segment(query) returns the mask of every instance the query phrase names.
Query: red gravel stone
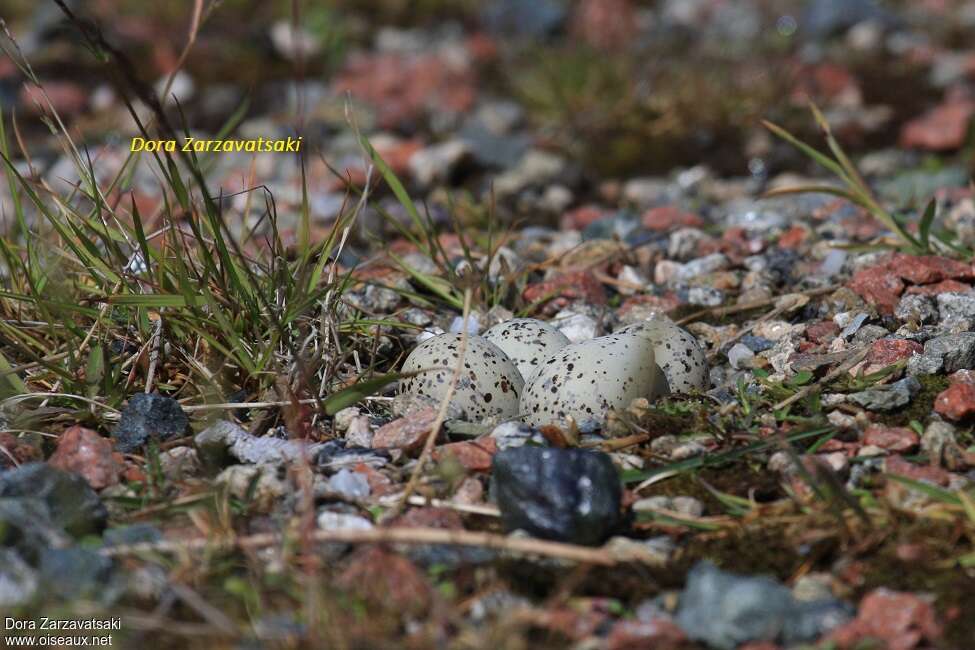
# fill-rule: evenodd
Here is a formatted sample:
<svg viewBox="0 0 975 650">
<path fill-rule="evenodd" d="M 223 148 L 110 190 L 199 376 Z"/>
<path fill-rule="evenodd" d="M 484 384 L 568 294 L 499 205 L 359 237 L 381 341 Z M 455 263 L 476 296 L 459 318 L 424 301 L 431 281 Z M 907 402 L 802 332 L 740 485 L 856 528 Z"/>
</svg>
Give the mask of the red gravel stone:
<svg viewBox="0 0 975 650">
<path fill-rule="evenodd" d="M 871 425 L 865 431 L 863 437 L 864 444 L 870 445 L 897 452 L 907 452 L 916 448 L 919 443 L 919 435 L 910 428 L 902 427 L 887 427 L 879 425 Z"/>
<path fill-rule="evenodd" d="M 807 229 L 802 226 L 796 225 L 790 228 L 781 235 L 777 243 L 780 248 L 787 249 L 795 249 L 799 247 L 806 238 L 808 234 Z"/>
<path fill-rule="evenodd" d="M 684 211 L 675 206 L 661 206 L 646 210 L 642 216 L 643 226 L 653 231 L 669 231 L 684 227 L 692 227 L 699 228 L 704 225 L 703 219 L 696 214 Z"/>
<path fill-rule="evenodd" d="M 901 543 L 896 546 L 895 550 L 895 554 L 898 559 L 904 562 L 910 563 L 922 561 L 926 553 L 926 549 L 924 545 L 916 543 Z"/>
<path fill-rule="evenodd" d="M 905 124 L 900 132 L 900 142 L 902 147 L 917 148 L 932 151 L 940 151 L 956 149 L 964 144 L 970 120 L 975 112 L 975 102 L 963 99 L 949 99 L 946 103 L 934 108 L 917 118 Z"/>
<path fill-rule="evenodd" d="M 375 146 L 377 152 L 397 175 L 405 175 L 409 169 L 409 162 L 413 155 L 424 147 L 424 143 L 421 139 L 415 138 L 399 140 L 386 144 L 380 143 Z"/>
<path fill-rule="evenodd" d="M 372 104 L 377 112 L 377 121 L 382 128 L 388 129 L 410 124 L 421 118 L 430 107 L 439 106 L 448 111 L 463 112 L 470 108 L 476 98 L 476 81 L 471 66 L 455 64 L 436 54 L 407 55 L 383 53 L 351 56 L 344 69 L 333 81 L 332 88 L 339 93 L 350 92 L 354 99 Z"/>
<path fill-rule="evenodd" d="M 545 299 L 549 308 L 560 309 L 568 305 L 571 301 L 580 300 L 593 305 L 606 305 L 607 298 L 604 288 L 591 272 L 583 271 L 567 272 L 550 280 L 532 284 L 525 288 L 522 296 L 527 302 L 532 303 Z"/>
<path fill-rule="evenodd" d="M 531 625 L 537 628 L 574 642 L 591 637 L 602 627 L 608 623 L 609 618 L 608 614 L 593 607 L 571 607 L 567 605 L 555 605 L 539 611 L 532 616 Z"/>
<path fill-rule="evenodd" d="M 913 650 L 926 641 L 925 647 L 936 647 L 943 632 L 934 609 L 929 602 L 914 594 L 879 588 L 866 595 L 861 602 L 858 615 L 855 619 L 830 633 L 827 638 L 836 643 L 843 649 L 858 647 L 859 642 L 869 640 L 880 641 L 886 650 Z"/>
<path fill-rule="evenodd" d="M 839 326 L 832 320 L 825 320 L 813 324 L 807 327 L 805 333 L 808 339 L 816 343 L 826 343 L 834 339 L 840 330 Z"/>
<path fill-rule="evenodd" d="M 582 230 L 604 216 L 605 211 L 598 207 L 590 205 L 586 205 L 569 211 L 563 214 L 560 221 L 562 228 L 566 230 Z"/>
<path fill-rule="evenodd" d="M 471 441 L 465 441 L 447 444 L 434 449 L 433 457 L 438 461 L 453 457 L 466 469 L 470 471 L 485 472 L 490 471 L 493 457 L 497 450 L 495 439 L 488 436 Z"/>
<path fill-rule="evenodd" d="M 678 296 L 673 293 L 668 293 L 662 296 L 642 294 L 635 295 L 628 298 L 623 302 L 617 312 L 618 316 L 622 318 L 634 309 L 644 306 L 658 310 L 662 312 L 669 312 L 680 306 L 681 302 Z"/>
<path fill-rule="evenodd" d="M 852 240 L 856 241 L 866 241 L 874 238 L 881 234 L 885 229 L 883 225 L 864 211 L 856 216 L 848 216 L 840 219 L 840 224 Z"/>
<path fill-rule="evenodd" d="M 798 345 L 798 352 L 802 353 L 806 353 L 814 350 L 819 349 L 820 345 L 811 341 L 805 340 L 807 341 L 800 341 Z"/>
<path fill-rule="evenodd" d="M 478 504 L 482 504 L 484 500 L 484 487 L 479 479 L 473 476 L 467 476 L 461 483 L 453 494 L 452 501 L 456 503 L 471 505 Z"/>
<path fill-rule="evenodd" d="M 805 105 L 812 99 L 818 102 L 832 103 L 836 99 L 846 97 L 859 97 L 861 92 L 856 78 L 847 68 L 835 63 L 826 62 L 804 67 L 790 96 L 791 102 L 796 105 Z"/>
<path fill-rule="evenodd" d="M 822 453 L 842 452 L 848 457 L 854 457 L 861 447 L 857 442 L 843 442 L 834 438 L 827 441 L 818 449 Z"/>
<path fill-rule="evenodd" d="M 366 478 L 370 488 L 370 494 L 377 496 L 383 496 L 395 492 L 397 488 L 389 477 L 372 467 L 364 463 L 359 463 L 352 469 L 357 473 L 363 474 Z"/>
<path fill-rule="evenodd" d="M 956 421 L 965 419 L 975 414 L 975 384 L 963 383 L 954 383 L 936 397 L 934 405 L 935 411 L 948 418 Z"/>
<path fill-rule="evenodd" d="M 648 622 L 643 622 L 635 620 L 621 620 L 616 622 L 607 637 L 605 647 L 609 650 L 639 650 L 652 649 L 666 650 L 684 647 L 687 642 L 686 634 L 674 623 L 665 619 L 655 619 Z"/>
<path fill-rule="evenodd" d="M 637 27 L 631 0 L 582 0 L 576 4 L 571 24 L 571 33 L 591 47 L 606 51 L 618 50 L 631 44 Z"/>
<path fill-rule="evenodd" d="M 81 475 L 94 489 L 98 490 L 119 483 L 119 474 L 123 469 L 113 454 L 112 442 L 94 431 L 75 425 L 62 433 L 56 450 L 47 463 L 59 469 Z"/>
<path fill-rule="evenodd" d="M 426 437 L 435 421 L 437 412 L 433 407 L 428 407 L 408 416 L 399 418 L 388 423 L 377 429 L 374 435 L 372 444 L 373 448 L 396 448 L 401 449 L 408 453 L 418 452 L 424 445 Z"/>
<path fill-rule="evenodd" d="M 898 455 L 891 455 L 884 460 L 884 471 L 889 474 L 893 474 L 917 481 L 925 481 L 936 485 L 947 486 L 950 481 L 950 474 L 941 468 L 930 465 L 919 465 L 906 460 Z"/>
<path fill-rule="evenodd" d="M 432 588 L 423 573 L 407 558 L 377 546 L 363 547 L 346 561 L 346 567 L 337 580 L 339 586 L 354 592 L 374 605 L 393 608 L 415 616 L 428 610 L 432 601 Z"/>
<path fill-rule="evenodd" d="M 950 279 L 934 284 L 919 286 L 912 286 L 907 289 L 907 294 L 916 294 L 934 296 L 943 293 L 964 293 L 972 290 L 972 286 L 955 280 Z"/>
<path fill-rule="evenodd" d="M 0 434 L 0 469 L 10 468 L 19 465 L 35 461 L 39 461 L 43 459 L 40 449 L 32 445 L 12 434 L 4 432 Z"/>
<path fill-rule="evenodd" d="M 898 302 L 900 294 L 904 291 L 904 283 L 891 273 L 887 265 L 877 265 L 860 270 L 852 277 L 847 286 L 870 304 L 876 306 L 881 313 L 891 315 Z"/>
<path fill-rule="evenodd" d="M 352 273 L 352 277 L 356 280 L 363 283 L 381 283 L 390 286 L 394 286 L 400 281 L 409 276 L 406 273 L 399 269 L 389 266 L 378 264 L 356 267 Z"/>
<path fill-rule="evenodd" d="M 900 339 L 881 338 L 875 341 L 871 346 L 866 359 L 868 365 L 888 366 L 904 359 L 908 359 L 915 354 L 923 354 L 923 346 L 917 342 Z"/>
<path fill-rule="evenodd" d="M 943 257 L 934 255 L 914 256 L 901 253 L 896 253 L 889 264 L 889 268 L 899 277 L 914 284 L 927 284 L 948 279 L 972 279 L 972 267 L 961 262 Z"/>
<path fill-rule="evenodd" d="M 396 527 L 419 528 L 431 528 L 457 530 L 463 529 L 463 519 L 459 512 L 447 508 L 429 507 L 421 507 L 412 509 L 390 521 L 387 526 Z"/>
<path fill-rule="evenodd" d="M 69 81 L 49 81 L 44 83 L 44 93 L 32 84 L 24 84 L 20 91 L 20 103 L 28 114 L 39 114 L 48 112 L 48 99 L 58 113 L 63 114 L 79 113 L 87 107 L 88 96 L 84 89 L 79 85 Z"/>
<path fill-rule="evenodd" d="M 479 63 L 486 63 L 496 58 L 498 54 L 498 44 L 492 37 L 485 33 L 481 32 L 476 32 L 469 35 L 466 41 L 466 46 L 472 58 Z"/>
<path fill-rule="evenodd" d="M 744 228 L 735 226 L 724 229 L 716 250 L 722 252 L 735 264 L 741 263 L 744 258 L 759 253 L 764 248 L 765 242 L 761 239 L 749 239 L 748 233 Z M 703 252 L 699 249 L 698 254 L 705 254 L 716 251 Z"/>
<path fill-rule="evenodd" d="M 961 369 L 948 376 L 950 384 L 960 383 L 975 384 L 975 370 L 967 369 Z"/>
</svg>

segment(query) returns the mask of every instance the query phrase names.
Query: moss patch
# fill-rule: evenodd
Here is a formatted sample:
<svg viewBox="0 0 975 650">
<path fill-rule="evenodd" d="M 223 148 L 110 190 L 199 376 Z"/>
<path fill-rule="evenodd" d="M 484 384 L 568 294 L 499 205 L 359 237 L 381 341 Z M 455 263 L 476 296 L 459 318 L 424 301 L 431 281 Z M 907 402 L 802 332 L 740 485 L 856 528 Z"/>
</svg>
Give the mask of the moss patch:
<svg viewBox="0 0 975 650">
<path fill-rule="evenodd" d="M 665 480 L 653 485 L 640 493 L 644 496 L 665 496 L 669 497 L 690 496 L 702 501 L 708 514 L 720 514 L 725 512 L 721 502 L 705 487 L 705 483 L 720 492 L 744 498 L 754 497 L 757 502 L 769 502 L 785 496 L 777 475 L 750 464 L 740 464 L 735 467 L 707 467 L 695 473 L 687 473 Z"/>
<path fill-rule="evenodd" d="M 912 399 L 910 403 L 898 410 L 885 414 L 878 414 L 877 420 L 889 426 L 908 426 L 913 419 L 923 424 L 934 410 L 934 402 L 937 396 L 948 387 L 949 381 L 947 377 L 942 375 L 919 375 L 915 377 L 922 386 L 921 391 Z"/>
<path fill-rule="evenodd" d="M 784 526 L 764 521 L 761 525 L 749 525 L 736 530 L 694 535 L 686 544 L 677 563 L 685 573 L 699 561 L 709 560 L 722 569 L 736 573 L 751 575 L 761 574 L 773 576 L 783 581 L 789 579 L 805 560 L 790 541 Z"/>
</svg>

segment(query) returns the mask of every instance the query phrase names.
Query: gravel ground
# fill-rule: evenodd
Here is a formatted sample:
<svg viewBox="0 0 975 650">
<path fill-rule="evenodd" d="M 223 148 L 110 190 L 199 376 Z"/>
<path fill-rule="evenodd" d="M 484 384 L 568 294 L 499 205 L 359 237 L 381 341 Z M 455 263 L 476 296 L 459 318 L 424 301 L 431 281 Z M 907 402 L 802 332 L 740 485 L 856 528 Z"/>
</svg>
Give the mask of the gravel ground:
<svg viewBox="0 0 975 650">
<path fill-rule="evenodd" d="M 90 8 L 102 33 L 66 18 L 55 3 L 13 3 L 0 68 L 3 138 L 0 373 L 0 610 L 12 613 L 4 636 L 41 635 L 39 619 L 121 621 L 113 645 L 163 647 L 446 647 L 958 649 L 972 647 L 975 588 L 975 199 L 970 181 L 975 90 L 975 2 L 616 0 L 397 3 L 376 1 L 301 7 L 294 31 L 286 5 L 205 6 L 199 31 L 188 14 L 106 1 Z M 197 139 L 302 138 L 301 152 L 131 153 L 132 138 L 184 132 Z"/>
</svg>

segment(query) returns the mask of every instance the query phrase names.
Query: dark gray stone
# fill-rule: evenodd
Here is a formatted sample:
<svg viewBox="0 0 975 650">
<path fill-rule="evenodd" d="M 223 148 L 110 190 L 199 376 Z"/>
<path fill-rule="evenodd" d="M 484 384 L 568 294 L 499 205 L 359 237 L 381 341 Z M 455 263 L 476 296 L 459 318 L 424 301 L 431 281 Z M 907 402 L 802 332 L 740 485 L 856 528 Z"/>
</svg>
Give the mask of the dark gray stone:
<svg viewBox="0 0 975 650">
<path fill-rule="evenodd" d="M 691 639 L 721 650 L 731 650 L 741 644 L 754 641 L 782 642 L 787 645 L 815 640 L 829 630 L 850 620 L 852 616 L 852 608 L 838 600 L 797 601 L 787 587 L 768 577 L 742 576 L 722 571 L 707 561 L 699 562 L 689 573 L 686 585 L 680 597 L 676 622 Z"/>
<path fill-rule="evenodd" d="M 938 312 L 935 306 L 934 300 L 929 296 L 914 294 L 905 294 L 900 300 L 895 310 L 894 314 L 899 320 L 904 321 L 914 320 L 920 323 L 926 323 L 935 322 L 938 318 Z"/>
<path fill-rule="evenodd" d="M 595 545 L 604 541 L 620 524 L 621 483 L 618 473 L 608 454 L 580 449 L 565 449 L 526 446 L 503 450 L 495 455 L 493 463 L 493 488 L 506 531 L 522 529 L 537 537 L 581 544 Z"/>
<path fill-rule="evenodd" d="M 116 440 L 116 448 L 123 453 L 136 452 L 152 439 L 158 441 L 163 441 L 181 436 L 186 432 L 189 424 L 187 416 L 176 400 L 162 395 L 139 393 L 130 398 L 119 423 L 112 435 Z"/>
<path fill-rule="evenodd" d="M 888 336 L 889 332 L 887 329 L 881 326 L 870 324 L 866 324 L 861 327 L 853 336 L 851 340 L 851 346 L 858 347 L 870 344 L 879 339 Z"/>
<path fill-rule="evenodd" d="M 761 353 L 774 347 L 774 342 L 766 338 L 749 334 L 741 337 L 740 342 L 754 353 Z"/>
<path fill-rule="evenodd" d="M 143 523 L 114 527 L 106 530 L 103 535 L 103 545 L 107 547 L 122 545 L 128 545 L 140 543 L 154 543 L 162 540 L 163 536 L 160 530 L 154 525 Z"/>
<path fill-rule="evenodd" d="M 40 500 L 46 508 L 54 525 L 77 537 L 100 532 L 104 527 L 109 514 L 97 494 L 81 476 L 59 470 L 42 463 L 30 463 L 0 474 L 0 497 L 31 497 Z"/>
<path fill-rule="evenodd" d="M 921 389 L 920 383 L 911 375 L 892 384 L 868 389 L 849 396 L 849 400 L 866 409 L 874 411 L 892 411 L 907 405 L 911 400 Z"/>
<path fill-rule="evenodd" d="M 628 211 L 622 211 L 610 214 L 595 221 L 585 227 L 582 232 L 582 240 L 612 239 L 616 238 L 625 239 L 629 234 L 640 226 L 640 221 L 636 214 Z"/>
<path fill-rule="evenodd" d="M 863 21 L 872 20 L 887 24 L 893 22 L 893 17 L 872 0 L 812 0 L 807 6 L 801 17 L 800 26 L 804 33 L 817 38 L 825 38 L 842 32 Z"/>
<path fill-rule="evenodd" d="M 1 497 L 0 502 L 0 548 L 7 548 L 18 552 L 28 561 L 35 561 L 39 549 L 50 546 L 61 547 L 69 546 L 72 542 L 71 538 L 56 524 L 52 520 L 47 507 L 42 499 L 30 497 Z"/>
<path fill-rule="evenodd" d="M 915 355 L 910 358 L 907 365 L 906 370 L 909 375 L 927 375 L 936 374 L 942 371 L 944 363 L 942 358 L 921 354 L 923 355 Z"/>
<path fill-rule="evenodd" d="M 0 611 L 9 611 L 13 608 L 26 605 L 33 599 L 38 587 L 38 578 L 36 572 L 21 557 L 17 552 L 11 549 L 0 548 Z"/>
<path fill-rule="evenodd" d="M 482 20 L 490 31 L 501 34 L 536 38 L 550 35 L 560 29 L 566 18 L 566 6 L 555 0 L 535 0 L 528 2 L 521 0 L 499 0 L 495 2 L 486 3 L 482 15 Z"/>
<path fill-rule="evenodd" d="M 501 134 L 495 133 L 477 120 L 469 120 L 461 130 L 459 137 L 468 144 L 472 158 L 479 164 L 485 167 L 505 169 L 516 165 L 530 146 L 532 141 L 527 134 Z"/>
<path fill-rule="evenodd" d="M 975 368 L 975 332 L 963 332 L 933 338 L 925 343 L 923 356 L 940 359 L 943 372 L 950 373 L 962 369 L 970 369 Z"/>
<path fill-rule="evenodd" d="M 68 600 L 73 600 L 81 598 L 103 602 L 111 602 L 121 594 L 122 589 L 112 560 L 92 550 L 77 545 L 66 549 L 46 548 L 41 551 L 38 571 L 42 590 L 46 598 L 51 596 Z"/>
<path fill-rule="evenodd" d="M 963 293 L 939 293 L 936 298 L 942 326 L 953 330 L 966 329 L 975 321 L 975 292 L 970 291 Z"/>
</svg>

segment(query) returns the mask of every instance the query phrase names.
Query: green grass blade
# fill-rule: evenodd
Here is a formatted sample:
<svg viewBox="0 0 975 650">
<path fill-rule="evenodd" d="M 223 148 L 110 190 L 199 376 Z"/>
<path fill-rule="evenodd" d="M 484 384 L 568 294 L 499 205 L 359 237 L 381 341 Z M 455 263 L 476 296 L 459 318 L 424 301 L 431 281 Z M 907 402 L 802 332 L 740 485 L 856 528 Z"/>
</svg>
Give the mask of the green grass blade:
<svg viewBox="0 0 975 650">
<path fill-rule="evenodd" d="M 794 146 L 818 164 L 838 176 L 848 185 L 854 185 L 853 181 L 847 174 L 842 166 L 818 150 L 795 137 L 783 128 L 767 120 L 762 120 L 763 125 L 776 136 Z"/>
<path fill-rule="evenodd" d="M 379 171 L 397 199 L 404 208 L 417 228 L 423 231 L 423 221 L 417 208 L 402 183 L 386 162 L 382 158 L 364 135 L 359 134 L 359 142 L 368 154 L 373 163 Z"/>
<path fill-rule="evenodd" d="M 159 309 L 160 308 L 183 308 L 189 306 L 200 306 L 205 303 L 200 299 L 194 300 L 185 295 L 173 294 L 143 294 L 141 295 L 120 295 L 110 296 L 105 300 L 110 304 L 126 306 L 130 306 Z"/>
<path fill-rule="evenodd" d="M 960 498 L 954 492 L 926 483 L 895 474 L 884 474 L 885 478 L 896 482 L 906 486 L 913 490 L 921 493 L 936 501 L 947 504 L 961 506 L 962 502 Z"/>
<path fill-rule="evenodd" d="M 927 205 L 919 223 L 919 237 L 920 243 L 925 252 L 931 251 L 930 244 L 931 228 L 935 218 L 937 210 L 937 204 L 936 199 L 932 198 Z"/>
<path fill-rule="evenodd" d="M 780 446 L 780 439 L 765 440 L 749 444 L 744 447 L 717 454 L 696 457 L 648 470 L 630 470 L 623 472 L 623 481 L 628 484 L 643 481 L 663 473 L 675 472 L 681 473 L 698 469 L 704 467 L 720 465 L 740 459 L 754 453 L 765 451 Z M 832 427 L 822 427 L 815 429 L 793 433 L 785 437 L 786 441 L 792 443 L 833 431 Z"/>
<path fill-rule="evenodd" d="M 355 404 L 365 398 L 374 394 L 392 382 L 417 373 L 389 373 L 366 380 L 359 381 L 352 385 L 331 394 L 322 402 L 327 415 L 333 415 L 342 409 Z"/>
</svg>

